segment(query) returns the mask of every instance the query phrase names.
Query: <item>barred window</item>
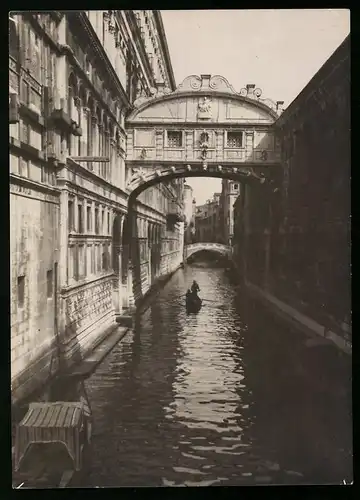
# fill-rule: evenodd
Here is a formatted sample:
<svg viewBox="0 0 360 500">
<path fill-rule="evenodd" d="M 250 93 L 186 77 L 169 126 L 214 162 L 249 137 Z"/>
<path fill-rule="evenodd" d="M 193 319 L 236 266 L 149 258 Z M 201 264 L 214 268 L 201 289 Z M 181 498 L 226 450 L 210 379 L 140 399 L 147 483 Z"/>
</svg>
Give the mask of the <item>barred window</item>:
<svg viewBox="0 0 360 500">
<path fill-rule="evenodd" d="M 168 131 L 167 134 L 168 143 L 168 147 L 175 148 L 183 147 L 182 146 L 182 132 L 180 131 Z"/>
<path fill-rule="evenodd" d="M 241 132 L 228 132 L 227 135 L 227 147 L 230 148 L 242 148 L 243 146 L 243 132 L 239 131 Z"/>
</svg>

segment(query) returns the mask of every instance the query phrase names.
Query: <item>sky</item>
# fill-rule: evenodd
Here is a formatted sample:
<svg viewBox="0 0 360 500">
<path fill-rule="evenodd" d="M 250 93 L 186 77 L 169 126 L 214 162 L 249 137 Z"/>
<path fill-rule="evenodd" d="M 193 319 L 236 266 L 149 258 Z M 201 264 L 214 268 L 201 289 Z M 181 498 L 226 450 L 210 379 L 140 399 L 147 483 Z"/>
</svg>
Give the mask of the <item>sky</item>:
<svg viewBox="0 0 360 500">
<path fill-rule="evenodd" d="M 284 107 L 288 106 L 342 42 L 350 32 L 350 11 L 345 9 L 298 9 L 284 10 L 165 10 L 161 11 L 177 86 L 190 74 L 218 74 L 224 76 L 237 92 L 248 83 L 253 83 L 262 90 L 262 98 L 284 101 Z M 216 192 L 221 192 L 221 180 L 208 178 L 194 178 L 186 180 L 193 188 L 197 204 L 203 204 Z"/>
</svg>

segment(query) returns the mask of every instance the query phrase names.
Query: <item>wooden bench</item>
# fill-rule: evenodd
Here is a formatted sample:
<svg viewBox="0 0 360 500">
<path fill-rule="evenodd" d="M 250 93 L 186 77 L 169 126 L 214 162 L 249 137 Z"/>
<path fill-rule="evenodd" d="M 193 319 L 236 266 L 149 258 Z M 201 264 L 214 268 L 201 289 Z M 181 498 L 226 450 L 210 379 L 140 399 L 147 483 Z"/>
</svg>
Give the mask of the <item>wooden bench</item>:
<svg viewBox="0 0 360 500">
<path fill-rule="evenodd" d="M 51 403 L 30 403 L 28 412 L 16 428 L 15 449 L 15 470 L 18 471 L 21 463 L 31 444 L 40 443 L 44 444 L 57 443 L 62 443 L 66 448 L 70 457 L 73 460 L 76 472 L 81 469 L 82 458 L 82 454 L 84 443 L 83 439 L 85 423 L 85 410 L 83 402 L 53 402 Z"/>
</svg>

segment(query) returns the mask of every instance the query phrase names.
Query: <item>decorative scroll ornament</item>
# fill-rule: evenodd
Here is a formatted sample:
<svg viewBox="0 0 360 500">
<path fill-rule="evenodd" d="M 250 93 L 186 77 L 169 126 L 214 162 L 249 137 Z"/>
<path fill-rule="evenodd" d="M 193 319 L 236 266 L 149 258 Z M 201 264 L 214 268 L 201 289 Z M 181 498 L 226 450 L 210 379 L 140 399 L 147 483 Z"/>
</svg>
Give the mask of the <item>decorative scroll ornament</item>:
<svg viewBox="0 0 360 500">
<path fill-rule="evenodd" d="M 197 112 L 197 119 L 202 120 L 208 120 L 212 119 L 212 105 L 211 98 L 213 98 L 212 93 L 228 94 L 237 97 L 242 97 L 260 104 L 274 112 L 278 116 L 283 112 L 283 101 L 276 102 L 270 99 L 262 98 L 262 90 L 253 84 L 249 84 L 237 92 L 234 88 L 225 78 L 220 75 L 215 75 L 211 77 L 208 75 L 189 75 L 173 92 L 169 87 L 149 88 L 149 95 L 144 95 L 138 94 L 133 104 L 134 108 L 138 108 L 149 102 L 169 96 L 175 97 L 181 93 L 191 94 L 199 92 L 199 100 Z M 133 114 L 135 117 L 137 113 L 135 110 Z"/>
<path fill-rule="evenodd" d="M 212 117 L 211 101 L 209 98 L 205 97 L 199 102 L 198 107 L 198 119 L 208 119 Z"/>
<path fill-rule="evenodd" d="M 185 91 L 200 90 L 200 89 L 202 85 L 202 81 L 200 77 L 196 75 L 193 75 L 186 77 L 182 83 L 177 87 L 176 91 Z"/>
<path fill-rule="evenodd" d="M 231 85 L 223 76 L 219 75 L 215 75 L 210 78 L 209 87 L 213 90 L 230 93 L 235 93 L 234 89 Z"/>
</svg>

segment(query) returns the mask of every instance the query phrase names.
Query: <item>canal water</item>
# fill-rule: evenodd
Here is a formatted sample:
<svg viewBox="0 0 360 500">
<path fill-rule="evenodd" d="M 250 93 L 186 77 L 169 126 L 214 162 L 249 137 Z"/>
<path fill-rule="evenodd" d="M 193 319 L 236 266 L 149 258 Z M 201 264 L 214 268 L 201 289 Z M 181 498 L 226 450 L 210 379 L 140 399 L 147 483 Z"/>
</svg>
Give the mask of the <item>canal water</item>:
<svg viewBox="0 0 360 500">
<path fill-rule="evenodd" d="M 143 314 L 138 317 L 134 331 L 125 336 L 85 383 L 94 416 L 91 453 L 80 476 L 69 486 L 94 487 L 146 486 L 187 486 L 281 484 L 340 484 L 351 479 L 351 425 L 350 372 L 346 360 L 332 347 L 307 347 L 303 336 L 278 323 L 231 285 L 224 269 L 190 266 L 176 272 Z M 183 295 L 194 278 L 199 284 L 204 305 L 198 314 L 186 314 Z"/>
</svg>

